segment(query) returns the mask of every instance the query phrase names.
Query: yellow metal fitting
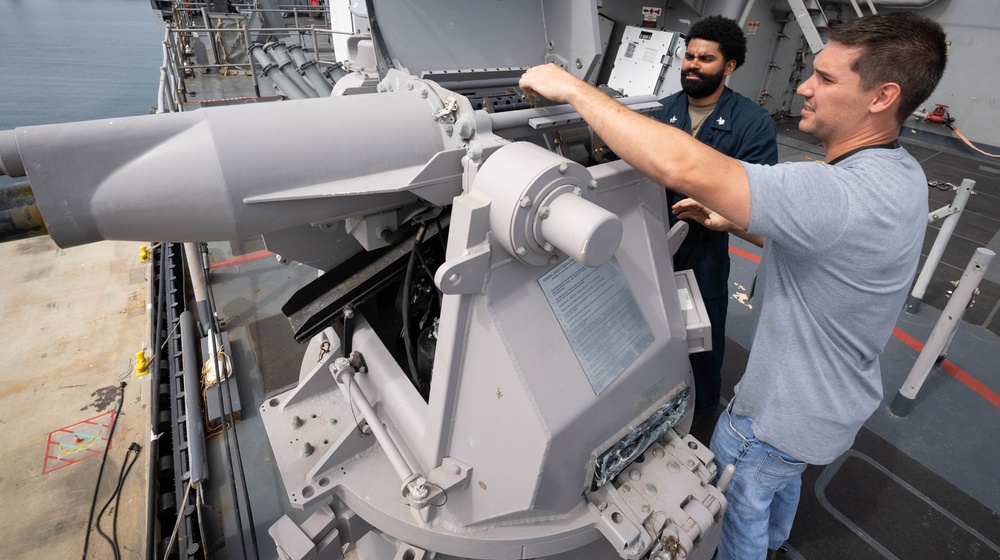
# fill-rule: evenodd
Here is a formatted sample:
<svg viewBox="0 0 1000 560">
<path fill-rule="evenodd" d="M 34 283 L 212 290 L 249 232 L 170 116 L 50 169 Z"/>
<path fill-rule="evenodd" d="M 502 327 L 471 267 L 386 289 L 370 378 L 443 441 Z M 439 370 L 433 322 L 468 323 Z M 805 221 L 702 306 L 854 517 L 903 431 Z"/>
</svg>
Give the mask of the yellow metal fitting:
<svg viewBox="0 0 1000 560">
<path fill-rule="evenodd" d="M 143 350 L 136 353 L 136 363 L 135 367 L 136 377 L 144 375 L 148 373 L 150 363 Z"/>
<path fill-rule="evenodd" d="M 143 245 L 140 249 L 140 263 L 148 263 L 150 259 L 149 247 Z"/>
</svg>

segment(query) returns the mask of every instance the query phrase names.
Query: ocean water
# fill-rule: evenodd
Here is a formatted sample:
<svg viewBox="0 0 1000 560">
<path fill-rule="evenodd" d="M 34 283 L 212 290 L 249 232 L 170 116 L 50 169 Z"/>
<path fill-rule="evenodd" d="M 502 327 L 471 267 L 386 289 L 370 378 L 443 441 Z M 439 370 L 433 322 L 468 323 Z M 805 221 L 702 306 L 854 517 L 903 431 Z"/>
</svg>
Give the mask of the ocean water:
<svg viewBox="0 0 1000 560">
<path fill-rule="evenodd" d="M 146 0 L 0 0 L 0 130 L 36 125 L 120 117 L 147 114 L 155 104 L 162 54 L 163 24 Z M 0 185 L 24 181 L 25 179 L 0 176 Z"/>
<path fill-rule="evenodd" d="M 0 0 L 0 130 L 33 125 L 128 116 L 146 114 L 156 102 L 156 91 L 162 59 L 163 25 L 147 0 Z"/>
</svg>

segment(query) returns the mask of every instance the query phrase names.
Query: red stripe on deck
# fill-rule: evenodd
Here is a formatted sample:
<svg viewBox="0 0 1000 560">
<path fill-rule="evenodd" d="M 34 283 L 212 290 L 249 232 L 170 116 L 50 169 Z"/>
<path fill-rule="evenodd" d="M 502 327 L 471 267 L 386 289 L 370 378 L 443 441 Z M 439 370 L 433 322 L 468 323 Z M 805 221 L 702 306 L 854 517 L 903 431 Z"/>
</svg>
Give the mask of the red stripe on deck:
<svg viewBox="0 0 1000 560">
<path fill-rule="evenodd" d="M 760 262 L 760 258 L 759 256 L 731 245 L 729 247 L 729 252 L 736 255 L 744 258 L 759 264 Z"/>
<path fill-rule="evenodd" d="M 948 373 L 967 386 L 997 408 L 1000 409 L 1000 396 L 996 393 L 952 362 L 946 359 L 941 364 L 941 368 Z M 894 328 L 894 336 L 919 353 L 925 345 L 898 328 Z"/>
<path fill-rule="evenodd" d="M 995 407 L 1000 409 L 1000 396 L 996 393 L 952 362 L 946 359 L 941 363 L 941 368 L 971 389 Z M 896 326 L 893 331 L 893 336 L 919 353 L 925 345 Z M 759 264 L 761 260 L 759 256 L 730 245 L 729 252 Z"/>
<path fill-rule="evenodd" d="M 215 270 L 244 263 L 262 259 L 273 255 L 275 254 L 266 250 L 262 250 L 256 252 L 209 264 L 209 270 Z"/>
</svg>

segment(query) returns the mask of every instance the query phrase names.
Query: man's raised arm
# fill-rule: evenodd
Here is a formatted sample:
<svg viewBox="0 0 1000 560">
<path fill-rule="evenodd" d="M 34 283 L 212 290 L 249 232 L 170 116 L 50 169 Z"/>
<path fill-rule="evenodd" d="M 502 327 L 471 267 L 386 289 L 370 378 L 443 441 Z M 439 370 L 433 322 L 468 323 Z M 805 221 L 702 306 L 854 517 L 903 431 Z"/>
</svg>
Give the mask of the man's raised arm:
<svg viewBox="0 0 1000 560">
<path fill-rule="evenodd" d="M 529 69 L 520 80 L 520 88 L 528 94 L 545 97 L 553 102 L 570 104 L 616 154 L 655 182 L 697 199 L 742 228 L 747 228 L 750 216 L 750 194 L 747 176 L 741 164 L 736 160 L 723 155 L 680 130 L 663 124 L 632 111 L 593 87 L 552 64 L 546 64 Z"/>
</svg>

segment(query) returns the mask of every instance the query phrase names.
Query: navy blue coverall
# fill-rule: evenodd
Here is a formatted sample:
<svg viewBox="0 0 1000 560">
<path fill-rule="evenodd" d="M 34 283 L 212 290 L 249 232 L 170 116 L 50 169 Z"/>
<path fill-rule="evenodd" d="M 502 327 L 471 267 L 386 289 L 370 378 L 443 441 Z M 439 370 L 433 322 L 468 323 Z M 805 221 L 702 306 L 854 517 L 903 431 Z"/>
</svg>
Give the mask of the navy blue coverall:
<svg viewBox="0 0 1000 560">
<path fill-rule="evenodd" d="M 726 322 L 729 294 L 728 281 L 730 270 L 728 233 L 716 232 L 688 220 L 690 228 L 688 235 L 674 257 L 674 270 L 693 269 L 712 325 L 712 351 L 690 354 L 696 393 L 695 417 L 700 418 L 712 414 L 720 400 L 721 384 L 721 371 L 724 355 Z M 702 124 L 696 138 L 723 154 L 751 163 L 772 165 L 778 162 L 775 125 L 769 113 L 751 100 L 725 87 L 715 108 Z M 663 107 L 650 115 L 658 120 L 691 133 L 687 95 L 682 91 L 660 100 Z M 668 202 L 670 206 L 686 197 L 668 191 Z M 670 215 L 670 226 L 677 220 Z"/>
</svg>

